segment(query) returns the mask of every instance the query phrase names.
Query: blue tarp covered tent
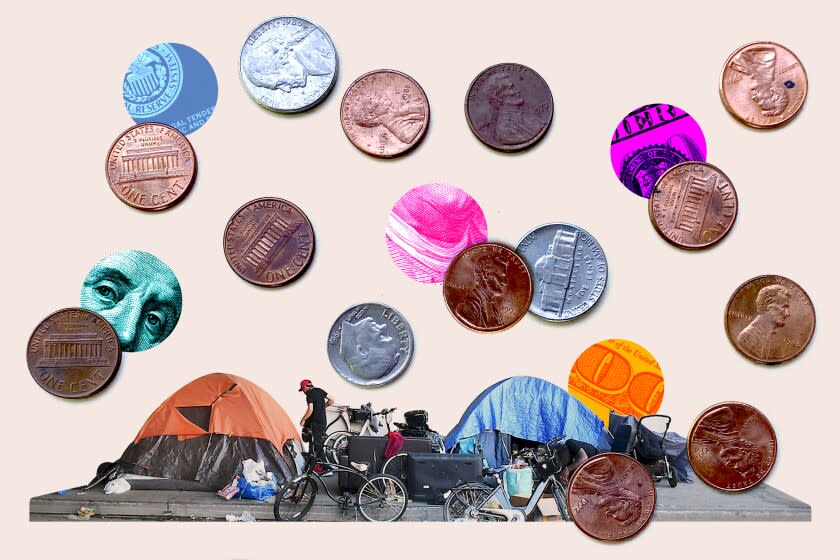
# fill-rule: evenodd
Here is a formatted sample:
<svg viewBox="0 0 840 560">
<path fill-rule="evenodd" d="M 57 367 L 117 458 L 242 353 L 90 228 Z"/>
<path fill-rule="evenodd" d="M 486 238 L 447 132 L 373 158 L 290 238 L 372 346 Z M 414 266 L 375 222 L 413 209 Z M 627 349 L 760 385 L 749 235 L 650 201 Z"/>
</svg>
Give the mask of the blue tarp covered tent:
<svg viewBox="0 0 840 560">
<path fill-rule="evenodd" d="M 527 376 L 517 376 L 500 381 L 484 390 L 466 409 L 457 425 L 447 435 L 444 441 L 448 450 L 461 443 L 461 448 L 466 451 L 472 450 L 476 438 L 481 443 L 490 466 L 495 467 L 509 461 L 509 446 L 499 441 L 497 435 L 501 434 L 543 443 L 554 437 L 563 436 L 590 443 L 598 447 L 603 446 L 604 421 L 581 402 L 559 387 L 543 379 Z"/>
</svg>

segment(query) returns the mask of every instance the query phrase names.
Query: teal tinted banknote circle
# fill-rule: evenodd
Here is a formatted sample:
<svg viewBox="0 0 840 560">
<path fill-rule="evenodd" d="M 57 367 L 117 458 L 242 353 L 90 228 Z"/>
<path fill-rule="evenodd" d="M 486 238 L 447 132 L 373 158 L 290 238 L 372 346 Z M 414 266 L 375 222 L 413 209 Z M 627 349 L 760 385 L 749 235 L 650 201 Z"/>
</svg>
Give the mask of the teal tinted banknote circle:
<svg viewBox="0 0 840 560">
<path fill-rule="evenodd" d="M 135 123 L 158 122 L 174 127 L 184 134 L 189 134 L 205 124 L 214 111 L 218 96 L 218 86 L 216 76 L 211 65 L 203 55 L 191 47 L 177 43 L 161 43 L 145 49 L 132 61 L 123 79 L 123 98 L 126 109 Z"/>
<path fill-rule="evenodd" d="M 154 255 L 138 250 L 127 250 L 111 254 L 99 260 L 85 278 L 81 292 L 80 307 L 99 314 L 109 322 L 117 333 L 123 351 L 129 352 L 146 350 L 154 347 L 167 338 L 177 324 L 182 308 L 182 293 L 177 277 L 167 265 Z"/>
</svg>

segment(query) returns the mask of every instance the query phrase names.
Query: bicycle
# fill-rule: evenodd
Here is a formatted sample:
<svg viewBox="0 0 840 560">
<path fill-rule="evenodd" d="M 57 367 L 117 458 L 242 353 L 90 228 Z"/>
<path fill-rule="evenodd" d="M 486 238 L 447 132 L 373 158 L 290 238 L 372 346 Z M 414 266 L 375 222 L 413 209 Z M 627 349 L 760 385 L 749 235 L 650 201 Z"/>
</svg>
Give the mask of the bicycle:
<svg viewBox="0 0 840 560">
<path fill-rule="evenodd" d="M 559 441 L 558 437 L 547 442 L 545 452 L 524 451 L 519 456 L 526 459 L 535 472 L 546 470 L 546 465 L 551 465 L 548 474 L 537 485 L 525 506 L 512 506 L 501 474 L 510 469 L 510 465 L 497 468 L 485 468 L 482 473 L 486 476 L 493 476 L 497 484 L 495 488 L 482 483 L 461 483 L 451 490 L 445 501 L 443 509 L 445 521 L 513 522 L 524 521 L 534 509 L 547 488 L 551 491 L 563 521 L 570 521 L 567 499 L 567 489 L 555 476 L 555 472 L 559 470 L 554 462 L 556 458 L 551 446 Z"/>
<path fill-rule="evenodd" d="M 356 508 L 367 521 L 392 522 L 399 520 L 407 510 L 408 496 L 406 487 L 399 479 L 383 474 L 370 475 L 361 469 L 318 460 L 309 455 L 304 473 L 281 485 L 276 495 L 273 510 L 276 521 L 302 521 L 313 506 L 318 490 L 318 482 L 330 499 L 344 512 L 352 508 Z M 355 504 L 351 493 L 345 492 L 338 496 L 334 496 L 323 480 L 321 472 L 316 472 L 315 466 L 335 472 L 345 472 L 364 480 L 355 496 Z"/>
<path fill-rule="evenodd" d="M 345 420 L 349 430 L 340 430 L 329 433 L 324 442 L 324 450 L 328 459 L 334 463 L 339 463 L 339 456 L 347 450 L 350 438 L 356 435 L 374 435 L 378 433 L 380 425 L 378 421 L 374 424 L 372 420 L 379 416 L 385 417 L 386 433 L 391 431 L 390 426 L 391 417 L 396 408 L 384 409 L 379 412 L 373 412 L 371 404 L 367 403 L 359 409 L 354 409 L 347 407 L 338 407 L 344 415 L 348 410 L 350 414 L 350 421 Z M 350 422 L 364 422 L 358 432 L 349 429 Z M 341 415 L 328 425 L 327 429 L 342 417 Z"/>
</svg>

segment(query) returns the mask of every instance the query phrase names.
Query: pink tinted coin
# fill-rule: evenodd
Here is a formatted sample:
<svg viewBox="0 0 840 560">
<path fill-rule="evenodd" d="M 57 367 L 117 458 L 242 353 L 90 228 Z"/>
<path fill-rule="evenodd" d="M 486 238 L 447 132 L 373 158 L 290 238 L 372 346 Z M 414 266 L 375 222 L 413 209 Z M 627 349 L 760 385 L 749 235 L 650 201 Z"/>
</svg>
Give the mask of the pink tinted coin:
<svg viewBox="0 0 840 560">
<path fill-rule="evenodd" d="M 411 278 L 422 283 L 441 283 L 452 259 L 466 248 L 488 241 L 488 230 L 484 213 L 478 204 L 470 195 L 458 188 L 445 184 L 433 183 L 418 186 L 405 193 L 396 203 L 389 215 L 386 231 L 386 243 L 390 256 L 399 269 Z"/>
<path fill-rule="evenodd" d="M 631 111 L 618 125 L 614 132 L 610 149 L 613 168 L 621 183 L 634 194 L 649 198 L 657 179 L 670 168 L 685 161 L 706 161 L 707 152 L 705 138 L 701 129 L 697 123 L 688 113 L 673 105 L 657 103 L 643 106 Z"/>
</svg>

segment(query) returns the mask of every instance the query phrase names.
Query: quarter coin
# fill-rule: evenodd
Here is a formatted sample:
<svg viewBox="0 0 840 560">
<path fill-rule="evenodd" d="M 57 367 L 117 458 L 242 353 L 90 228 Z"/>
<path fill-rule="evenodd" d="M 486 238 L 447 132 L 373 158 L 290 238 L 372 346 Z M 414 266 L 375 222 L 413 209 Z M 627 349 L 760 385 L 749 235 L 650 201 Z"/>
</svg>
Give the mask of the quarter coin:
<svg viewBox="0 0 840 560">
<path fill-rule="evenodd" d="M 793 281 L 779 275 L 764 275 L 750 279 L 735 290 L 726 307 L 725 318 L 725 328 L 729 340 L 738 351 L 751 360 L 765 364 L 783 363 L 796 357 L 806 348 L 814 332 L 816 318 L 813 304 L 805 291 Z"/>
<path fill-rule="evenodd" d="M 352 307 L 344 311 L 335 322 L 329 332 L 327 350 L 330 363 L 337 373 L 346 380 L 357 385 L 366 386 L 378 386 L 392 382 L 406 370 L 414 353 L 414 337 L 410 326 L 405 317 L 392 307 L 377 303 L 364 303 Z"/>
<path fill-rule="evenodd" d="M 752 405 L 736 402 L 725 402 L 714 405 L 702 412 L 689 432 L 688 441 L 688 455 L 692 468 L 699 478 L 709 485 L 722 491 L 737 492 L 754 487 L 768 475 L 774 464 L 777 453 L 777 442 L 775 433 L 768 419 Z"/>
<path fill-rule="evenodd" d="M 335 47 L 331 39 L 321 27 L 305 19 L 297 17 L 276 17 L 263 22 L 250 33 L 242 48 L 240 56 L 240 79 L 248 95 L 260 105 L 270 110 L 282 113 L 292 113 L 305 111 L 320 103 L 329 93 L 335 84 L 338 67 L 338 61 Z"/>
<path fill-rule="evenodd" d="M 343 130 L 353 145 L 369 155 L 382 158 L 396 157 L 408 151 L 422 140 L 428 127 L 430 115 L 430 107 L 425 92 L 415 80 L 406 74 L 393 70 L 377 70 L 365 74 L 355 80 L 347 90 L 341 103 L 340 116 Z"/>
<path fill-rule="evenodd" d="M 114 142 L 109 150 L 105 166 L 106 176 L 111 190 L 125 204 L 144 211 L 154 211 L 166 209 L 181 201 L 193 185 L 196 173 L 196 163 L 195 152 L 186 137 L 173 127 L 159 123 L 143 123 L 129 128 Z"/>
<path fill-rule="evenodd" d="M 250 201 L 237 210 L 230 219 L 225 229 L 223 243 L 224 254 L 230 267 L 243 279 L 257 285 L 267 287 L 278 287 L 290 282 L 302 274 L 310 264 L 314 251 L 315 236 L 311 223 L 301 209 L 292 203 L 279 198 L 265 197 Z"/>
<path fill-rule="evenodd" d="M 503 330 L 518 322 L 528 311 L 533 293 L 531 277 L 525 262 L 518 254 L 507 247 L 494 243 L 484 243 L 465 249 L 452 260 L 444 278 L 443 289 L 445 302 L 453 316 L 463 325 L 470 329 L 481 332 L 493 332 Z"/>
<path fill-rule="evenodd" d="M 593 538 L 606 541 L 617 541 L 627 539 L 634 536 L 645 527 L 652 517 L 656 503 L 656 492 L 653 480 L 646 467 L 627 455 L 616 453 L 604 453 L 591 457 L 576 470 L 569 484 L 567 496 L 570 515 L 578 528 Z"/>
<path fill-rule="evenodd" d="M 785 124 L 798 114 L 804 103 L 808 88 L 807 76 L 801 62 L 794 53 L 783 46 L 769 41 L 760 41 L 746 44 L 731 54 L 726 61 L 721 74 L 719 90 L 723 104 L 730 113 L 746 125 L 758 128 L 774 128 Z"/>
<path fill-rule="evenodd" d="M 526 234 L 517 245 L 516 252 L 525 260 L 531 273 L 533 285 L 533 296 L 529 310 L 537 316 L 553 321 L 566 321 L 577 318 L 593 307 L 603 294 L 607 280 L 607 262 L 602 248 L 595 238 L 578 226 L 565 223 L 551 223 L 540 226 Z"/>
<path fill-rule="evenodd" d="M 470 129 L 486 145 L 499 151 L 510 152 L 525 149 L 539 141 L 547 131 L 553 116 L 553 98 L 547 83 L 537 72 L 522 64 L 504 63 L 492 66 L 481 72 L 469 86 L 465 101 L 465 114 Z"/>
<path fill-rule="evenodd" d="M 656 231 L 669 243 L 684 249 L 700 249 L 712 246 L 720 241 L 729 233 L 736 219 L 738 208 L 738 199 L 730 179 L 718 168 L 708 163 L 693 161 L 675 165 L 659 177 L 651 194 L 648 205 L 650 219 Z"/>
<path fill-rule="evenodd" d="M 107 320 L 95 313 L 79 308 L 65 308 L 52 313 L 36 327 L 29 339 L 26 354 L 28 368 L 33 378 L 42 389 L 56 396 L 67 398 L 78 398 L 87 397 L 103 389 L 112 379 L 118 369 L 121 357 L 121 349 L 117 335 Z"/>
</svg>

